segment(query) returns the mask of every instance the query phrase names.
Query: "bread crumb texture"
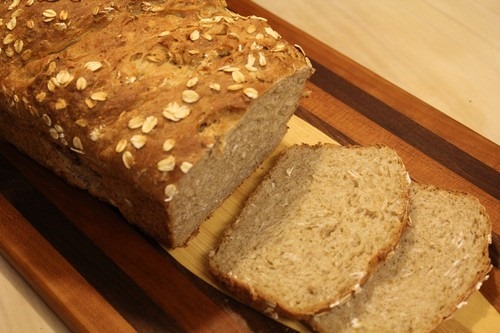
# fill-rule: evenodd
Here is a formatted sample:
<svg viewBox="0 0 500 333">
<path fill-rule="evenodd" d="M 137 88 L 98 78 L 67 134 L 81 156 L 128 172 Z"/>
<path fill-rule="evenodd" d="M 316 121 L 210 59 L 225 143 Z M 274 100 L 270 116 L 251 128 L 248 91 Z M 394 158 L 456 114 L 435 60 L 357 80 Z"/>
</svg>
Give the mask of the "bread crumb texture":
<svg viewBox="0 0 500 333">
<path fill-rule="evenodd" d="M 211 271 L 231 289 L 270 313 L 279 313 L 299 318 L 319 312 L 341 303 L 353 293 L 358 293 L 378 262 L 397 245 L 406 223 L 409 187 L 406 170 L 401 160 L 393 150 L 382 146 L 366 147 L 340 147 L 332 145 L 307 146 L 293 146 L 281 157 L 272 171 L 251 197 L 238 220 L 233 224 L 210 259 Z"/>
<path fill-rule="evenodd" d="M 452 315 L 456 309 L 465 305 L 468 297 L 484 279 L 490 267 L 487 249 L 491 226 L 489 219 L 478 200 L 468 195 L 448 191 L 425 185 L 413 184 L 411 189 L 410 214 L 412 223 L 406 230 L 396 251 L 380 267 L 364 287 L 362 292 L 355 295 L 345 303 L 324 314 L 315 317 L 311 322 L 312 326 L 320 332 L 430 332 L 440 324 L 442 320 Z"/>
<path fill-rule="evenodd" d="M 135 190 L 156 201 L 172 201 L 172 197 L 182 192 L 174 189 L 180 179 L 195 169 L 197 163 L 213 147 L 223 143 L 223 137 L 244 117 L 254 101 L 267 93 L 281 81 L 305 69 L 311 74 L 310 63 L 300 50 L 285 41 L 260 17 L 239 15 L 228 10 L 224 0 L 177 0 L 147 1 L 125 0 L 107 1 L 87 0 L 57 1 L 10 0 L 0 3 L 0 121 L 0 135 L 9 141 L 16 141 L 11 127 L 18 126 L 38 140 L 45 141 L 77 163 L 98 174 L 98 179 L 112 179 L 135 186 Z M 102 197 L 123 207 L 125 200 L 95 189 Z M 84 181 L 71 180 L 85 187 Z M 40 156 L 39 162 L 49 159 Z"/>
</svg>

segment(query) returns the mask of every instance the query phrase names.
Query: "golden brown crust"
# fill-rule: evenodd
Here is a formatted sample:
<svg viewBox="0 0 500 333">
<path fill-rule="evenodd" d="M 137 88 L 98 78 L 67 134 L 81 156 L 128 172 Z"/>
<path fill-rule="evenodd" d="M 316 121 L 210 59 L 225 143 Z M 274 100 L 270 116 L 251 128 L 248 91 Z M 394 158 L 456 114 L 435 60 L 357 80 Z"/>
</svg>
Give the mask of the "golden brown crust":
<svg viewBox="0 0 500 333">
<path fill-rule="evenodd" d="M 280 81 L 309 66 L 306 58 L 293 46 L 287 43 L 260 18 L 240 16 L 227 10 L 223 0 L 145 1 L 50 1 L 14 0 L 0 4 L 0 49 L 0 66 L 2 70 L 0 81 L 0 110 L 30 128 L 34 138 L 43 136 L 61 150 L 111 183 L 125 182 L 133 185 L 140 192 L 157 202 L 169 201 L 176 192 L 175 184 L 241 119 L 253 102 Z"/>
</svg>

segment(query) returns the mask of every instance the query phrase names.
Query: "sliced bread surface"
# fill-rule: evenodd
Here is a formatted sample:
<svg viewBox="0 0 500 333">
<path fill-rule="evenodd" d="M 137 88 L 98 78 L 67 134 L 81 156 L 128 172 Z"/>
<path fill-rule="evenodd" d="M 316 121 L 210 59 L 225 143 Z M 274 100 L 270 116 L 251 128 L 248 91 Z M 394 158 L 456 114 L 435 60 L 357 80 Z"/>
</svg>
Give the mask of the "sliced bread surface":
<svg viewBox="0 0 500 333">
<path fill-rule="evenodd" d="M 209 258 L 210 271 L 242 300 L 271 315 L 281 314 L 295 318 L 303 318 L 329 308 L 360 288 L 381 260 L 397 245 L 406 224 L 409 195 L 409 178 L 401 160 L 394 150 L 383 146 L 359 147 L 341 147 L 334 145 L 298 145 L 286 150 L 274 167 L 249 199 L 240 216 L 227 231 L 217 248 Z"/>
<path fill-rule="evenodd" d="M 474 290 L 478 289 L 490 268 L 490 261 L 488 257 L 488 245 L 491 233 L 491 223 L 484 209 L 476 199 L 466 194 L 451 192 L 431 186 L 413 183 L 411 191 L 410 204 L 410 224 L 406 230 L 396 251 L 383 262 L 377 271 L 365 285 L 362 290 L 344 303 L 323 314 L 314 317 L 310 324 L 318 332 L 430 332 L 446 318 L 452 315 L 456 309 L 466 304 L 466 300 Z"/>
</svg>

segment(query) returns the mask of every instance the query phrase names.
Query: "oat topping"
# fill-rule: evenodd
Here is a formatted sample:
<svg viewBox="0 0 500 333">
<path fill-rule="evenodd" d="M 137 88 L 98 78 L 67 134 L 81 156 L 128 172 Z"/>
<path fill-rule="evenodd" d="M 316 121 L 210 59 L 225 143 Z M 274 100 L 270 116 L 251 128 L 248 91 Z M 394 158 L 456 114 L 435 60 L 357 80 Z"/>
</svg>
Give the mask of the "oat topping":
<svg viewBox="0 0 500 333">
<path fill-rule="evenodd" d="M 254 99 L 258 98 L 259 95 L 257 90 L 253 88 L 249 87 L 244 89 L 243 92 L 246 96 L 252 99 Z"/>
<path fill-rule="evenodd" d="M 175 160 L 174 156 L 170 155 L 168 157 L 164 158 L 157 163 L 157 169 L 162 172 L 168 172 L 174 170 L 175 166 Z"/>
<path fill-rule="evenodd" d="M 59 14 L 59 19 L 62 21 L 64 21 L 68 19 L 68 11 L 66 10 L 62 10 Z"/>
<path fill-rule="evenodd" d="M 247 27 L 246 32 L 249 34 L 254 34 L 252 33 L 256 32 L 257 28 L 255 25 L 251 25 Z"/>
<path fill-rule="evenodd" d="M 221 87 L 220 84 L 216 83 L 211 83 L 209 86 L 211 90 L 218 91 L 220 91 Z"/>
<path fill-rule="evenodd" d="M 147 117 L 146 117 L 143 124 L 142 123 L 141 131 L 146 134 L 151 132 L 157 125 L 158 123 L 158 119 L 154 116 L 149 116 Z"/>
<path fill-rule="evenodd" d="M 277 44 L 276 45 L 272 50 L 272 52 L 281 52 L 285 50 L 286 48 L 285 44 L 281 43 Z"/>
<path fill-rule="evenodd" d="M 128 124 L 128 128 L 133 129 L 141 128 L 143 125 L 145 121 L 145 118 L 142 116 L 137 116 L 129 120 Z"/>
<path fill-rule="evenodd" d="M 59 85 L 56 79 L 56 78 L 52 77 L 47 83 L 47 88 L 50 92 L 54 92 L 55 90 Z"/>
<path fill-rule="evenodd" d="M 84 66 L 84 68 L 94 72 L 102 68 L 102 63 L 99 61 L 89 61 L 91 62 L 87 62 Z"/>
<path fill-rule="evenodd" d="M 75 136 L 72 141 L 73 147 L 81 151 L 83 151 L 83 145 L 80 139 L 80 138 Z"/>
<path fill-rule="evenodd" d="M 32 29 L 34 29 L 35 25 L 34 21 L 31 19 L 27 21 L 26 24 L 27 28 Z"/>
<path fill-rule="evenodd" d="M 192 32 L 191 33 L 189 37 L 191 41 L 195 41 L 199 40 L 200 36 L 200 34 L 199 30 L 195 30 Z"/>
<path fill-rule="evenodd" d="M 66 108 L 67 106 L 67 102 L 63 99 L 57 99 L 57 101 L 56 101 L 54 106 L 56 110 L 61 110 Z"/>
<path fill-rule="evenodd" d="M 21 55 L 21 59 L 24 61 L 28 61 L 31 57 L 32 53 L 32 51 L 28 49 L 29 50 L 25 50 Z"/>
<path fill-rule="evenodd" d="M 46 125 L 50 127 L 52 124 L 51 118 L 46 114 L 43 114 L 42 117 L 42 119 Z"/>
<path fill-rule="evenodd" d="M 99 128 L 95 128 L 91 131 L 90 135 L 90 139 L 95 142 L 96 141 L 97 141 L 101 138 L 102 134 L 100 129 Z"/>
<path fill-rule="evenodd" d="M 97 101 L 95 101 L 90 98 L 86 98 L 85 101 L 86 106 L 91 109 L 95 107 L 97 105 Z"/>
<path fill-rule="evenodd" d="M 69 85 L 72 81 L 74 78 L 75 77 L 66 70 L 62 70 L 58 72 L 55 78 L 57 82 L 58 85 L 65 87 Z"/>
<path fill-rule="evenodd" d="M 24 46 L 24 42 L 21 40 L 16 40 L 14 43 L 14 49 L 18 54 L 22 52 Z"/>
<path fill-rule="evenodd" d="M 230 72 L 239 71 L 239 68 L 237 67 L 232 66 L 228 65 L 226 65 L 224 66 L 219 68 L 218 70 L 221 71 L 226 72 Z"/>
<path fill-rule="evenodd" d="M 256 58 L 254 54 L 250 53 L 247 57 L 247 61 L 246 66 L 251 67 L 253 67 L 254 66 L 256 62 Z"/>
<path fill-rule="evenodd" d="M 13 0 L 13 2 L 9 5 L 8 10 L 10 11 L 14 9 L 20 4 L 20 0 Z"/>
<path fill-rule="evenodd" d="M 256 67 L 250 66 L 247 64 L 246 63 L 245 68 L 246 70 L 250 72 L 255 72 L 259 70 Z"/>
<path fill-rule="evenodd" d="M 307 65 L 310 69 L 313 69 L 313 66 L 309 58 L 307 57 L 304 58 Z"/>
<path fill-rule="evenodd" d="M 264 28 L 266 32 L 266 33 L 270 35 L 272 37 L 277 40 L 281 38 L 281 36 L 274 30 L 270 27 L 266 27 Z"/>
<path fill-rule="evenodd" d="M 108 97 L 108 94 L 105 92 L 96 92 L 91 94 L 90 99 L 94 101 L 106 101 Z"/>
<path fill-rule="evenodd" d="M 61 125 L 57 124 L 56 125 L 55 123 L 54 128 L 58 133 L 63 133 L 64 131 Z"/>
<path fill-rule="evenodd" d="M 227 88 L 228 91 L 235 91 L 240 90 L 244 88 L 244 85 L 242 84 L 232 84 L 234 85 L 229 85 Z"/>
<path fill-rule="evenodd" d="M 17 23 L 17 21 L 16 17 L 12 17 L 10 21 L 8 23 L 7 21 L 6 28 L 9 30 L 13 30 L 15 27 Z"/>
<path fill-rule="evenodd" d="M 75 123 L 77 126 L 82 127 L 82 128 L 87 127 L 88 123 L 86 119 L 81 119 L 83 118 L 76 120 Z"/>
<path fill-rule="evenodd" d="M 7 45 L 15 41 L 15 39 L 14 35 L 13 35 L 9 33 L 9 34 L 6 35 L 3 40 L 3 44 L 6 45 Z"/>
<path fill-rule="evenodd" d="M 128 144 L 128 141 L 125 139 L 121 139 L 117 144 L 115 148 L 115 150 L 117 153 L 121 153 L 124 152 Z"/>
<path fill-rule="evenodd" d="M 53 61 L 52 60 L 49 64 L 46 75 L 52 75 L 54 72 L 57 66 L 57 64 Z"/>
<path fill-rule="evenodd" d="M 259 55 L 259 65 L 263 67 L 267 65 L 267 61 L 265 56 L 263 52 L 259 52 L 258 57 Z"/>
<path fill-rule="evenodd" d="M 198 77 L 193 77 L 187 81 L 186 85 L 188 88 L 192 88 L 193 87 L 197 84 L 199 80 Z"/>
<path fill-rule="evenodd" d="M 235 71 L 233 71 L 231 75 L 234 82 L 239 83 L 244 83 L 246 80 L 244 75 L 241 71 L 237 70 Z"/>
<path fill-rule="evenodd" d="M 168 139 L 164 141 L 163 147 L 163 151 L 168 152 L 172 150 L 175 145 L 175 140 L 173 139 Z"/>
<path fill-rule="evenodd" d="M 9 47 L 8 46 L 5 50 L 5 55 L 10 58 L 14 56 L 15 53 L 13 52 L 15 52 L 13 48 Z"/>
<path fill-rule="evenodd" d="M 56 22 L 58 23 L 54 23 L 54 26 L 53 24 L 55 30 L 60 31 L 66 30 L 68 26 L 67 25 L 65 22 Z"/>
<path fill-rule="evenodd" d="M 201 33 L 201 37 L 202 37 L 207 40 L 210 41 L 214 40 L 213 39 L 212 35 L 206 32 L 202 34 Z"/>
<path fill-rule="evenodd" d="M 50 136 L 54 139 L 56 140 L 59 139 L 59 134 L 54 128 L 50 128 L 49 131 Z"/>
<path fill-rule="evenodd" d="M 41 91 L 43 92 L 38 93 L 35 98 L 39 103 L 40 101 L 40 103 L 44 101 L 46 97 L 46 92 L 45 92 Z"/>
<path fill-rule="evenodd" d="M 135 162 L 132 153 L 129 151 L 124 151 L 122 155 L 122 161 L 124 165 L 127 169 L 131 169 Z"/>
<path fill-rule="evenodd" d="M 163 109 L 163 113 L 162 114 L 165 118 L 176 122 L 181 120 L 185 118 L 189 115 L 191 111 L 189 107 L 185 105 L 180 105 L 176 102 L 171 102 Z"/>
<path fill-rule="evenodd" d="M 191 104 L 197 102 L 200 98 L 199 94 L 196 91 L 188 89 L 189 90 L 184 90 L 182 94 L 182 100 L 186 103 Z"/>
<path fill-rule="evenodd" d="M 305 56 L 306 56 L 304 49 L 298 44 L 294 44 L 294 47 L 298 49 L 304 57 Z"/>
<path fill-rule="evenodd" d="M 87 80 L 83 77 L 79 77 L 76 82 L 76 89 L 80 91 L 84 90 L 87 86 Z"/>
<path fill-rule="evenodd" d="M 50 9 L 47 9 L 42 12 L 43 17 L 43 21 L 46 22 L 50 22 L 54 20 L 57 16 L 57 14 L 54 10 Z"/>
<path fill-rule="evenodd" d="M 172 200 L 174 196 L 178 193 L 177 187 L 173 184 L 170 184 L 166 186 L 164 192 L 166 199 L 165 197 L 165 202 L 168 202 Z"/>
<path fill-rule="evenodd" d="M 143 147 L 146 143 L 147 139 L 146 136 L 142 135 L 134 135 L 130 140 L 131 144 L 137 149 L 139 149 Z"/>
<path fill-rule="evenodd" d="M 193 164 L 189 162 L 185 162 L 187 161 L 183 162 L 182 163 L 180 167 L 180 168 L 183 173 L 187 173 L 192 168 Z"/>
</svg>

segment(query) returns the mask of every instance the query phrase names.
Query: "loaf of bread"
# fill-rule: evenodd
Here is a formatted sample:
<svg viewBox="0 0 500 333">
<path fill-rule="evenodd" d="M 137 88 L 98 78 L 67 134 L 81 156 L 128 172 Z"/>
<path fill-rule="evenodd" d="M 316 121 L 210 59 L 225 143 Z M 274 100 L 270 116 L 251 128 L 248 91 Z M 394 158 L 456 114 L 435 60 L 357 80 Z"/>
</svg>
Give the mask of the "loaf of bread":
<svg viewBox="0 0 500 333">
<path fill-rule="evenodd" d="M 406 224 L 410 181 L 403 163 L 395 151 L 383 146 L 361 147 L 344 147 L 327 144 L 314 146 L 302 145 L 294 146 L 285 151 L 273 168 L 249 199 L 239 217 L 229 228 L 218 246 L 209 258 L 210 271 L 237 297 L 270 315 L 283 315 L 301 319 L 331 308 L 352 294 L 358 292 L 380 262 L 398 243 Z"/>
<path fill-rule="evenodd" d="M 343 304 L 326 313 L 317 316 L 310 322 L 314 329 L 320 332 L 430 332 L 465 303 L 472 292 L 478 289 L 491 267 L 488 255 L 488 245 L 491 240 L 491 223 L 484 209 L 477 199 L 465 194 L 448 191 L 430 186 L 413 183 L 411 191 L 410 204 L 410 224 L 405 232 L 397 249 L 380 267 L 365 285 L 362 290 Z"/>
<path fill-rule="evenodd" d="M 59 1 L 11 0 L 0 3 L 0 136 L 71 183 L 116 206 L 126 218 L 169 247 L 183 246 L 207 217 L 277 146 L 286 130 L 286 124 L 297 107 L 305 82 L 312 72 L 311 64 L 299 48 L 289 44 L 260 17 L 244 17 L 227 10 L 224 0 L 171 0 Z"/>
</svg>

